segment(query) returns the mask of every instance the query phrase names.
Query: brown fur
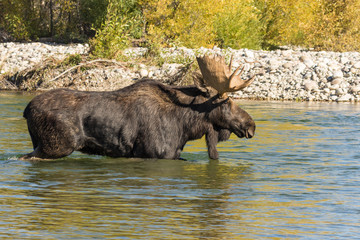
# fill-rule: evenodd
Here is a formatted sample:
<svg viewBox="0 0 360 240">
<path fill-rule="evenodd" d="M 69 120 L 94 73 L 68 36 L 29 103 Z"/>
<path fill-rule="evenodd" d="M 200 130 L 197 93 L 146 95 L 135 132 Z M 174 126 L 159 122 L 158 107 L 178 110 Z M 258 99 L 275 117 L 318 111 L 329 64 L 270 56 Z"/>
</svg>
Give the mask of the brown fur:
<svg viewBox="0 0 360 240">
<path fill-rule="evenodd" d="M 217 142 L 227 140 L 232 132 L 238 136 L 251 138 L 255 132 L 255 123 L 249 115 L 228 98 L 224 99 L 219 97 L 216 92 L 206 91 L 195 86 L 177 87 L 165 85 L 152 80 L 145 80 L 116 91 L 106 92 L 86 92 L 64 89 L 60 89 L 47 92 L 36 97 L 29 103 L 24 112 L 24 116 L 27 120 L 29 132 L 33 143 L 34 151 L 22 157 L 22 159 L 40 158 L 45 159 L 60 158 L 69 155 L 74 151 L 79 151 L 90 154 L 106 155 L 112 157 L 130 157 L 178 159 L 183 148 L 187 141 L 201 138 L 205 134 L 209 157 L 213 159 L 219 158 L 216 148 Z"/>
</svg>

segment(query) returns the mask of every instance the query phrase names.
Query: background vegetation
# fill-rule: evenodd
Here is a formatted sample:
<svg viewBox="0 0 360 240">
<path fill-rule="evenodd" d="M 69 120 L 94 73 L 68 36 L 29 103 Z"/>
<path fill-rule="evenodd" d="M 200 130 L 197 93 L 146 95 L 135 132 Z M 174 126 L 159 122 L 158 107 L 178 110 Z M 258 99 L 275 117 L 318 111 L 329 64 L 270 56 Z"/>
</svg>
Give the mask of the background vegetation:
<svg viewBox="0 0 360 240">
<path fill-rule="evenodd" d="M 0 5 L 0 30 L 10 34 L 13 40 L 21 41 L 34 40 L 49 38 L 54 41 L 74 42 L 79 41 L 89 41 L 94 55 L 102 57 L 117 58 L 121 50 L 133 44 L 149 47 L 154 52 L 165 46 L 183 46 L 193 48 L 218 46 L 223 47 L 261 49 L 270 49 L 285 45 L 296 45 L 319 50 L 360 51 L 360 0 L 47 0 L 1 0 Z"/>
</svg>

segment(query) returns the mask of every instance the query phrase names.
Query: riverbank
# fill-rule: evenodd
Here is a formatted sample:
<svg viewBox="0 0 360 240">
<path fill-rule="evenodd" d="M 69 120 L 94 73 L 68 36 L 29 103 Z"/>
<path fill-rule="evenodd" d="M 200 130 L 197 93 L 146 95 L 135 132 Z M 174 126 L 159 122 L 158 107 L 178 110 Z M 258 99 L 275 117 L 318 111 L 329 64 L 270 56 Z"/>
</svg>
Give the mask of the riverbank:
<svg viewBox="0 0 360 240">
<path fill-rule="evenodd" d="M 360 52 L 347 52 L 343 53 L 306 51 L 301 49 L 288 49 L 271 51 L 240 49 L 241 50 L 215 48 L 211 50 L 203 48 L 195 50 L 183 48 L 171 48 L 163 49 L 157 59 L 156 63 L 143 60 L 147 50 L 143 48 L 133 48 L 123 51 L 125 62 L 118 62 L 110 60 L 86 60 L 82 59 L 70 66 L 61 65 L 61 60 L 75 54 L 84 56 L 88 54 L 89 48 L 88 44 L 78 44 L 66 45 L 39 43 L 0 43 L 0 89 L 30 90 L 39 89 L 43 90 L 64 87 L 82 90 L 114 90 L 129 85 L 142 78 L 153 78 L 166 83 L 184 84 L 181 79 L 191 70 L 190 63 L 194 60 L 196 55 L 203 54 L 208 51 L 224 54 L 228 57 L 234 56 L 234 68 L 241 64 L 245 64 L 244 79 L 257 74 L 253 84 L 234 95 L 242 99 L 318 101 L 360 102 Z M 18 77 L 36 73 L 36 81 L 26 83 L 26 77 Z M 46 68 L 42 67 L 47 64 Z"/>
</svg>

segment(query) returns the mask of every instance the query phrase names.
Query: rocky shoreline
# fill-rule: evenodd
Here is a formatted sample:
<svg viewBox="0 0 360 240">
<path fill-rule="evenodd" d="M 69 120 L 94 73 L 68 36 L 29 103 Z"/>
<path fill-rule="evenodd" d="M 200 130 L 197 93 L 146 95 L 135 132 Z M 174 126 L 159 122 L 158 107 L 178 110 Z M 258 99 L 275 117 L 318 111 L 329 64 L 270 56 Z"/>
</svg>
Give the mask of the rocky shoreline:
<svg viewBox="0 0 360 240">
<path fill-rule="evenodd" d="M 240 49 L 241 50 L 215 48 L 211 49 L 202 48 L 195 50 L 184 48 L 167 48 L 162 50 L 160 56 L 164 64 L 157 66 L 150 66 L 136 60 L 143 58 L 147 50 L 143 48 L 129 48 L 124 51 L 124 56 L 131 60 L 130 66 L 108 60 L 109 64 L 86 69 L 76 75 L 64 74 L 63 70 L 55 71 L 44 75 L 40 89 L 49 89 L 61 87 L 66 87 L 83 90 L 112 90 L 129 85 L 142 78 L 152 78 L 169 83 L 169 79 L 179 74 L 189 62 L 195 60 L 195 56 L 210 52 L 226 55 L 227 59 L 234 55 L 234 68 L 241 64 L 245 66 L 244 78 L 257 75 L 252 85 L 235 94 L 235 97 L 243 99 L 314 101 L 360 102 L 360 52 L 323 52 L 308 51 L 301 49 L 287 49 L 271 51 Z M 88 44 L 79 44 L 63 45 L 47 43 L 0 43 L 0 77 L 6 75 L 10 77 L 6 84 L 0 84 L 0 89 L 13 89 L 26 90 L 27 88 L 11 84 L 11 78 L 21 71 L 25 71 L 49 58 L 63 59 L 72 54 L 88 54 L 89 48 Z"/>
</svg>

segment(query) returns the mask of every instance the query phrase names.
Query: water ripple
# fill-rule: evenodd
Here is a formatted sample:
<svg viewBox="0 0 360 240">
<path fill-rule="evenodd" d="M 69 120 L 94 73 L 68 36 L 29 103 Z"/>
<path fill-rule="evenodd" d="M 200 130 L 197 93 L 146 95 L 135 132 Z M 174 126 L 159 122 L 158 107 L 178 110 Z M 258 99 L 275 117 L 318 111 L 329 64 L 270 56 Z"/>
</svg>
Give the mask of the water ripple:
<svg viewBox="0 0 360 240">
<path fill-rule="evenodd" d="M 14 93 L 1 93 L 0 98 L 0 239 L 243 239 L 356 239 L 360 234 L 358 223 L 360 219 L 360 194 L 358 190 L 360 183 L 360 129 L 360 104 L 242 102 L 257 124 L 257 135 L 251 140 L 238 139 L 233 135 L 229 141 L 218 144 L 220 157 L 219 161 L 208 160 L 204 139 L 188 143 L 182 155 L 187 161 L 136 159 L 114 159 L 77 153 L 63 159 L 47 162 L 27 162 L 18 160 L 18 156 L 32 150 L 25 123 L 21 118 L 22 110 L 31 96 Z"/>
</svg>

